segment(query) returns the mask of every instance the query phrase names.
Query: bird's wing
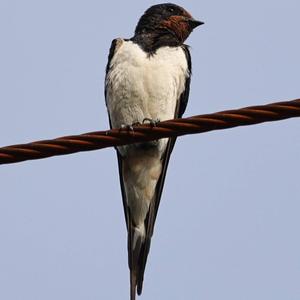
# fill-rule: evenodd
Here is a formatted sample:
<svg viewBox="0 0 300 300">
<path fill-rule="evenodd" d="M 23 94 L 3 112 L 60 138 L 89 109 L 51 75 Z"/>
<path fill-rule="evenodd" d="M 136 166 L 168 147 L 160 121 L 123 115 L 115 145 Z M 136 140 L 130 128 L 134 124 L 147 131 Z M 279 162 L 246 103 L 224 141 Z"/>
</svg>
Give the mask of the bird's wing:
<svg viewBox="0 0 300 300">
<path fill-rule="evenodd" d="M 170 157 L 176 141 L 176 138 L 169 138 L 169 140 L 163 157 L 162 158 L 163 163 L 162 164 L 163 166 L 161 175 L 156 187 L 155 200 L 153 203 L 154 209 L 154 216 L 148 219 L 147 222 L 149 233 L 153 234 L 153 228 L 157 213 L 164 184 L 167 169 Z M 185 53 L 188 64 L 188 68 L 189 76 L 186 77 L 185 88 L 178 100 L 174 116 L 174 118 L 181 118 L 186 108 L 189 96 L 192 66 L 191 68 L 191 58 L 188 46 L 184 45 L 182 47 Z"/>
<path fill-rule="evenodd" d="M 159 206 L 164 184 L 166 174 L 170 157 L 176 141 L 176 138 L 169 138 L 169 140 L 164 154 L 162 158 L 162 171 L 156 187 L 154 198 L 151 202 L 148 215 L 146 219 L 145 225 L 146 229 L 146 236 L 144 248 L 141 254 L 141 263 L 139 272 L 139 276 L 137 282 L 138 286 L 137 287 L 138 294 L 141 293 L 143 281 L 144 271 L 146 264 L 148 253 L 150 248 L 151 238 L 153 234 L 154 226 Z M 191 59 L 189 49 L 187 45 L 183 45 L 182 48 L 184 51 L 187 60 L 188 68 L 188 75 L 185 82 L 185 88 L 178 100 L 174 116 L 174 118 L 181 118 L 186 108 L 189 96 L 191 75 L 192 70 Z"/>
<path fill-rule="evenodd" d="M 108 80 L 107 81 L 107 76 L 112 67 L 111 62 L 115 54 L 118 50 L 122 44 L 124 40 L 119 38 L 112 40 L 111 46 L 109 51 L 108 60 L 106 67 L 105 91 L 105 101 L 107 106 L 107 101 L 109 101 L 107 95 L 107 91 L 109 87 L 108 85 L 110 84 Z M 124 212 L 126 222 L 127 230 L 128 228 L 128 209 L 127 205 L 126 196 L 123 178 L 122 171 L 122 158 L 120 154 L 117 149 L 118 148 L 115 148 L 117 151 L 119 175 L 122 197 Z M 112 128 L 110 117 L 109 118 L 110 128 Z"/>
</svg>

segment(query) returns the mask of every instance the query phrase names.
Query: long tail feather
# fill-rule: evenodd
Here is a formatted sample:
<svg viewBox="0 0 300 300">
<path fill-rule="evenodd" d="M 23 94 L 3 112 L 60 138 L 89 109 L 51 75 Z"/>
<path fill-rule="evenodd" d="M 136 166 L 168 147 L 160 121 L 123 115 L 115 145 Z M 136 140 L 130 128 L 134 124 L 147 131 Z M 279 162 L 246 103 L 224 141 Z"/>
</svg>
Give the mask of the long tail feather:
<svg viewBox="0 0 300 300">
<path fill-rule="evenodd" d="M 147 259 L 149 253 L 151 241 L 151 238 L 146 236 L 141 253 L 140 258 L 139 267 L 139 271 L 137 281 L 137 291 L 138 295 L 141 295 L 142 291 L 144 275 Z"/>
<path fill-rule="evenodd" d="M 131 225 L 128 234 L 128 253 L 129 257 L 128 257 L 130 272 L 130 294 L 131 300 L 135 300 L 136 290 L 138 283 L 138 282 L 140 275 L 140 270 L 141 264 L 140 266 L 141 256 L 142 256 L 145 244 L 145 229 L 143 225 L 141 228 Z"/>
<path fill-rule="evenodd" d="M 136 277 L 134 273 L 135 272 L 130 271 L 130 300 L 135 300 L 136 298 Z"/>
</svg>

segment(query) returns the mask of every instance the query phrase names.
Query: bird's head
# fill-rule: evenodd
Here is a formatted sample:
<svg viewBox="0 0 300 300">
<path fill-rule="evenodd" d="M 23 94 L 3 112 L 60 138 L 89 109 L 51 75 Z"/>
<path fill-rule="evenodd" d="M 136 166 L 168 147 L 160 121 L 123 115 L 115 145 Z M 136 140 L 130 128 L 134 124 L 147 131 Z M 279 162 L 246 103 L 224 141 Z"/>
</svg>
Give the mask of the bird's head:
<svg viewBox="0 0 300 300">
<path fill-rule="evenodd" d="M 204 24 L 203 22 L 196 20 L 183 8 L 177 5 L 170 3 L 165 3 L 152 6 L 148 9 L 145 12 L 140 19 L 136 27 L 135 33 L 136 35 L 141 34 L 155 32 L 167 32 L 173 35 L 177 38 L 179 42 L 183 43 L 194 29 L 198 26 Z"/>
</svg>

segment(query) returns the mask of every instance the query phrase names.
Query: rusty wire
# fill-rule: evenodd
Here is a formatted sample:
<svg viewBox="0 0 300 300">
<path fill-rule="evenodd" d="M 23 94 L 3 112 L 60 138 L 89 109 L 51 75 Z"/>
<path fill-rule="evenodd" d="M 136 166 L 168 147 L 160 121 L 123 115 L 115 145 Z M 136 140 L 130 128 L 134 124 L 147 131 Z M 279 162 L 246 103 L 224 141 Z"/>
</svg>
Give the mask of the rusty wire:
<svg viewBox="0 0 300 300">
<path fill-rule="evenodd" d="M 5 164 L 19 162 L 27 160 L 39 159 L 53 156 L 69 154 L 77 152 L 95 150 L 104 148 L 154 140 L 161 138 L 179 136 L 235 127 L 256 124 L 264 122 L 281 120 L 296 117 L 300 117 L 300 98 L 292 101 L 274 103 L 266 105 L 248 107 L 240 109 L 223 111 L 211 114 L 200 115 L 187 118 L 170 120 L 158 123 L 155 127 L 146 124 L 134 126 L 133 130 L 121 129 L 114 129 L 106 131 L 91 132 L 79 135 L 61 137 L 51 140 L 45 140 L 24 144 L 14 145 L 0 148 L 0 164 Z"/>
</svg>

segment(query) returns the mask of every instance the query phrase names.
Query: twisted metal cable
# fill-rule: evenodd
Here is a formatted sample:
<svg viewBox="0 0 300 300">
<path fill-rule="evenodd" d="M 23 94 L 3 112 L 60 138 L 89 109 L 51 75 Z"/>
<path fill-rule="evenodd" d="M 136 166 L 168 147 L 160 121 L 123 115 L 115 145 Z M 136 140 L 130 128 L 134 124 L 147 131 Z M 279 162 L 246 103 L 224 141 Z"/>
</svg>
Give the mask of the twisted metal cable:
<svg viewBox="0 0 300 300">
<path fill-rule="evenodd" d="M 275 121 L 296 117 L 300 117 L 300 98 L 292 101 L 274 103 L 266 105 L 248 107 L 240 109 L 223 111 L 211 114 L 200 115 L 187 118 L 164 121 L 159 123 L 154 127 L 146 124 L 134 126 L 133 130 L 121 129 L 114 129 L 106 131 L 91 132 L 79 135 L 61 137 L 51 140 L 45 140 L 24 144 L 14 145 L 0 148 L 0 164 L 5 164 L 19 162 L 27 160 L 39 159 L 53 156 L 69 154 L 82 151 L 87 151 L 128 144 L 137 143 L 169 137 L 182 136 L 182 135 L 200 133 L 216 130 L 248 125 L 256 124 L 264 122 Z"/>
</svg>

